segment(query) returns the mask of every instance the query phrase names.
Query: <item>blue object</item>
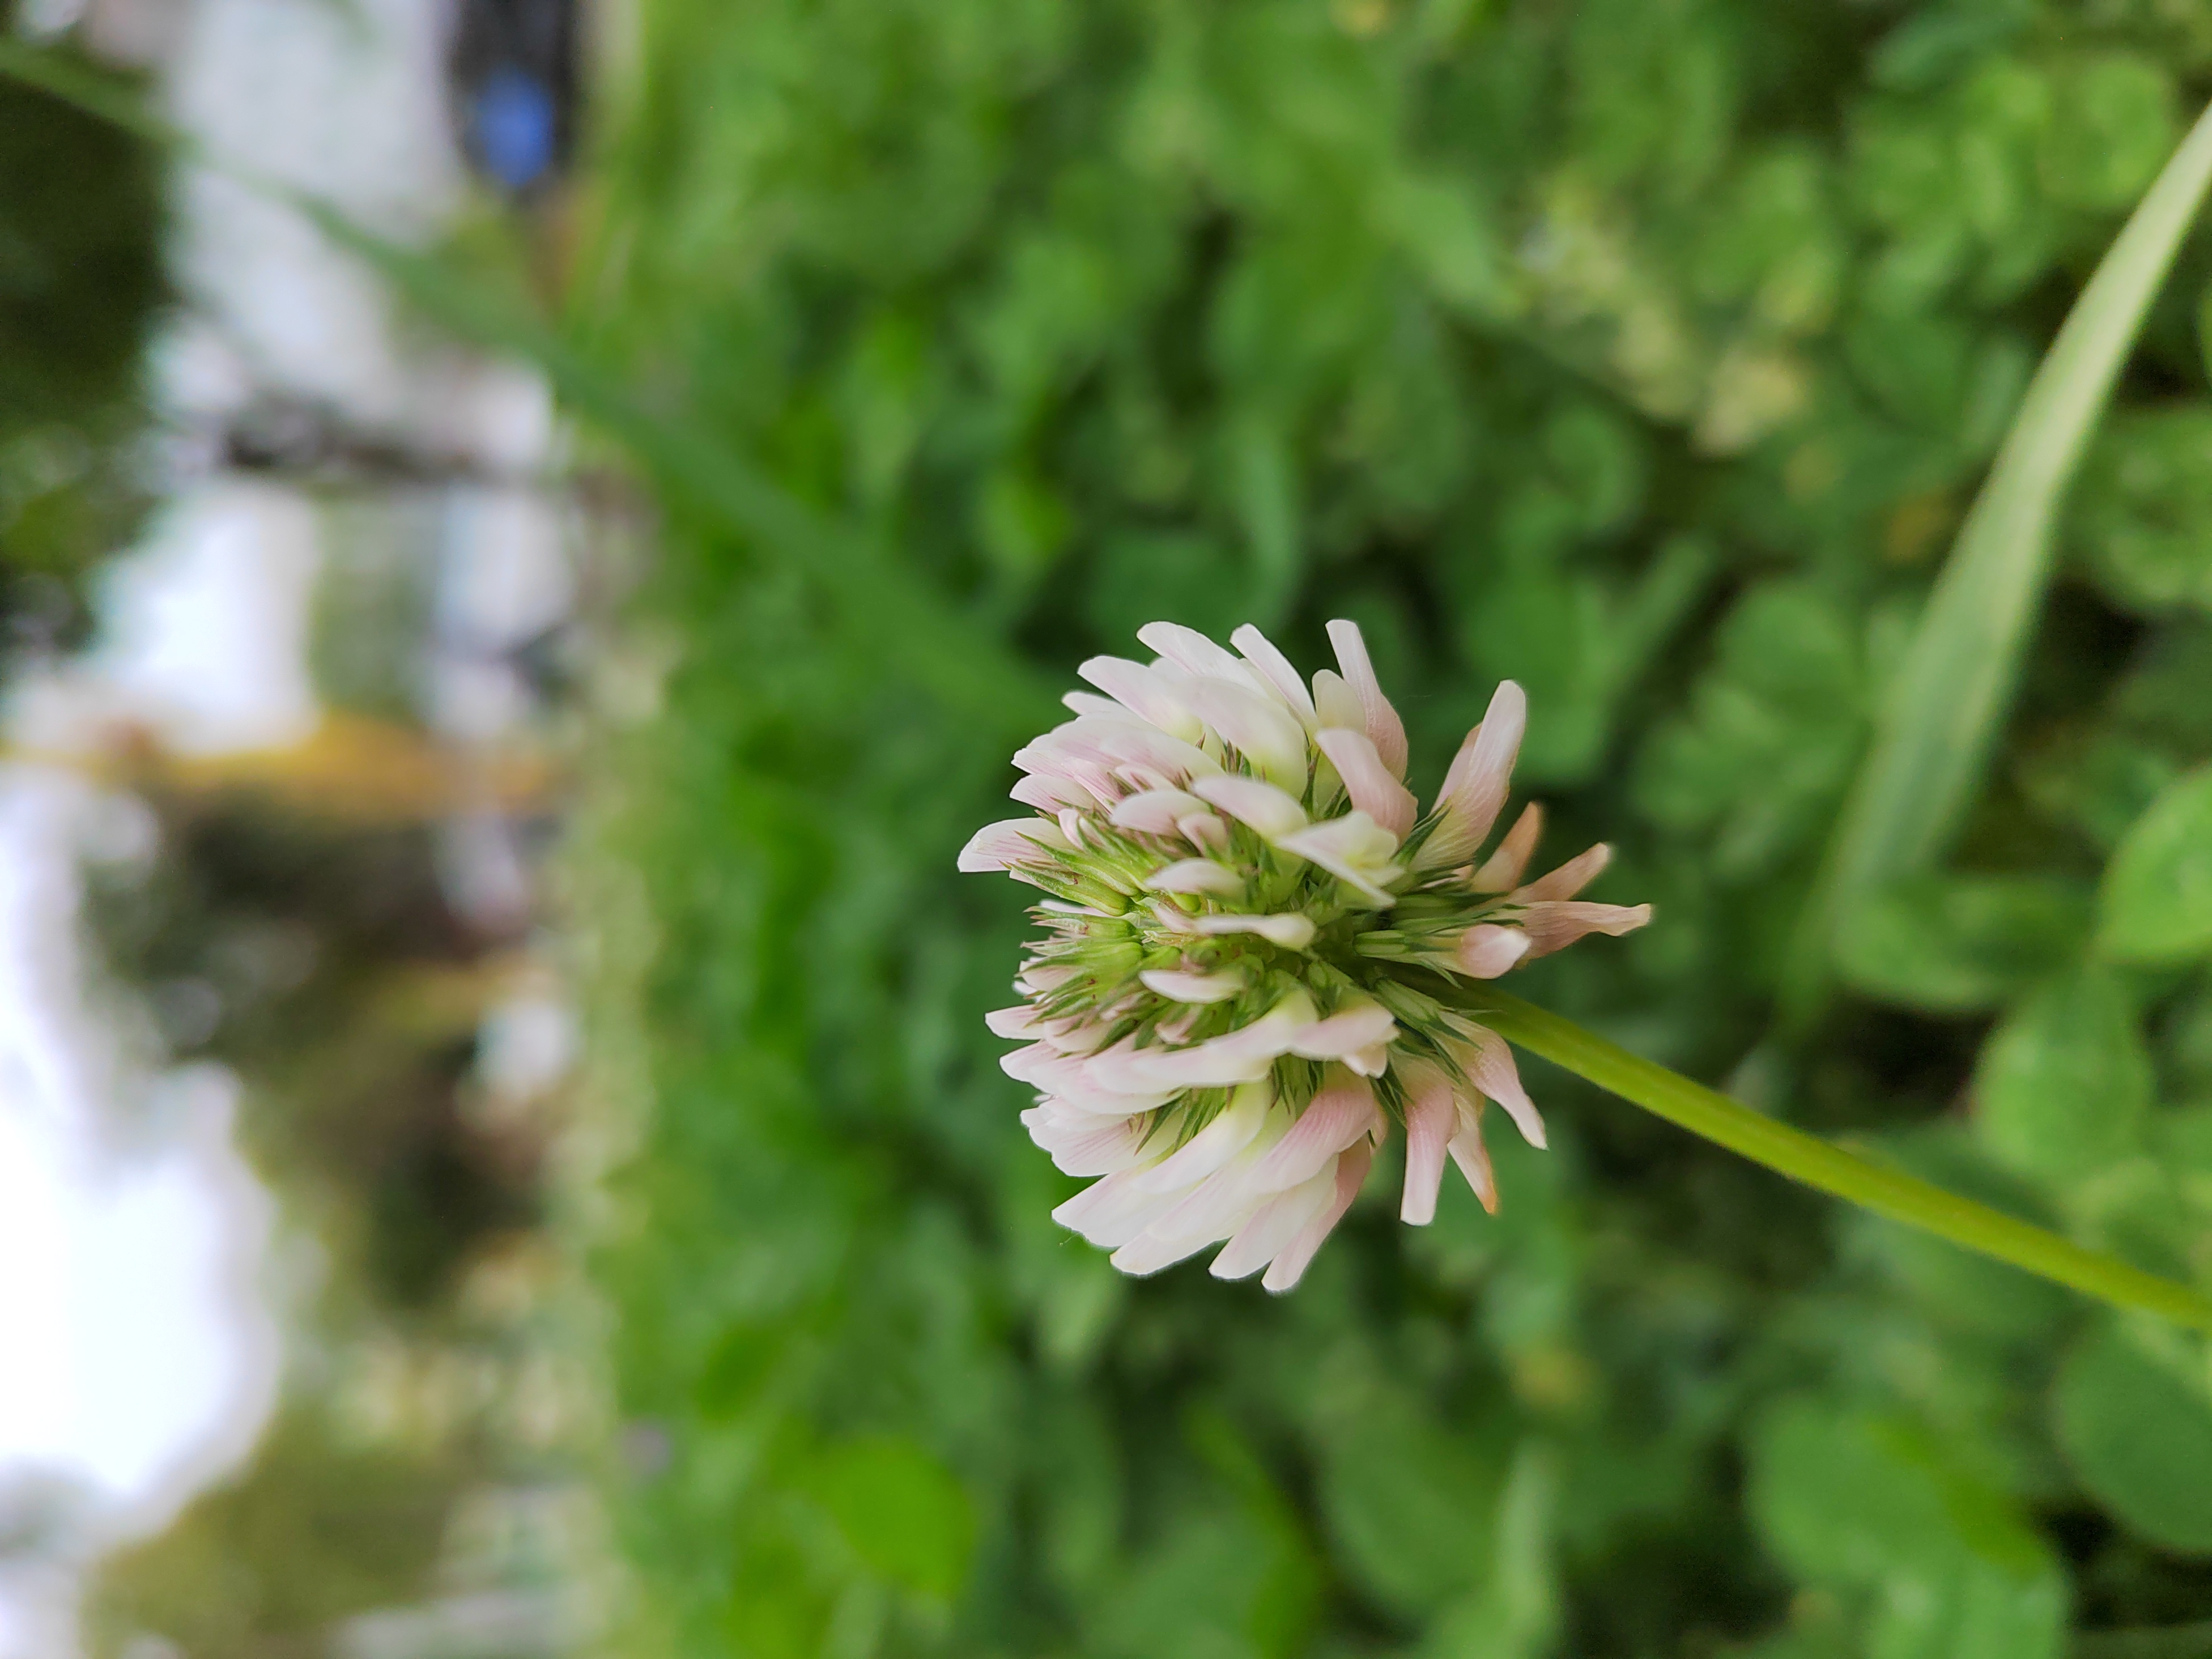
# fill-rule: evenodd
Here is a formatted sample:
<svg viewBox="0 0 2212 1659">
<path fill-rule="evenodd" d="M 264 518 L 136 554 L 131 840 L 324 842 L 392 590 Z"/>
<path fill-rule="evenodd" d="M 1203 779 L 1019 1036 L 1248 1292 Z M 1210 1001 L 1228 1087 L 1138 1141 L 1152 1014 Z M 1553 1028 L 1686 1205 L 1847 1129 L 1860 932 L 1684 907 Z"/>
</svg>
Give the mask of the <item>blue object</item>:
<svg viewBox="0 0 2212 1659">
<path fill-rule="evenodd" d="M 556 110 L 551 91 L 537 78 L 510 64 L 500 64 L 485 77 L 472 102 L 472 137 L 483 167 L 510 191 L 524 191 L 544 174 L 553 163 L 556 151 Z"/>
</svg>

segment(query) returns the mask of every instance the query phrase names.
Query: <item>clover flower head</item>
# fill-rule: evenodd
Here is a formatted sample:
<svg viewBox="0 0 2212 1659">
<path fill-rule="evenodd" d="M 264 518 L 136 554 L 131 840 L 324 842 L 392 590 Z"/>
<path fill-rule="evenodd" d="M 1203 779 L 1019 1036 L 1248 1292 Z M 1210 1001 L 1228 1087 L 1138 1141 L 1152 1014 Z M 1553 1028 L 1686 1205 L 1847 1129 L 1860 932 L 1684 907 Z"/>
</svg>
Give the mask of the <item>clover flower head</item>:
<svg viewBox="0 0 2212 1659">
<path fill-rule="evenodd" d="M 1023 1001 L 989 1017 L 997 1035 L 1024 1042 L 1001 1065 L 1038 1093 L 1023 1121 L 1063 1172 L 1098 1178 L 1054 1212 L 1133 1274 L 1149 1274 L 1219 1243 L 1212 1273 L 1290 1289 L 1352 1202 L 1393 1124 L 1407 1136 L 1401 1218 L 1419 1225 L 1431 1220 L 1447 1157 L 1492 1211 L 1498 1197 L 1480 1129 L 1485 1103 L 1496 1103 L 1537 1147 L 1545 1133 L 1503 1038 L 1421 988 L 1425 974 L 1488 981 L 1595 932 L 1620 935 L 1644 924 L 1650 908 L 1586 902 L 1577 897 L 1610 858 L 1601 843 L 1534 881 L 1522 880 L 1543 821 L 1532 803 L 1486 854 L 1526 725 L 1521 688 L 1502 682 L 1425 814 L 1407 786 L 1407 738 L 1352 623 L 1328 624 L 1339 665 L 1306 682 L 1255 627 L 1237 629 L 1230 651 L 1192 629 L 1157 622 L 1138 631 L 1153 660 L 1093 658 L 1078 671 L 1096 690 L 1067 695 L 1074 717 L 1018 751 L 1014 795 L 1032 814 L 987 825 L 959 855 L 962 871 L 1004 871 L 1048 895 L 1031 912 L 1043 929 L 1015 981 Z"/>
</svg>

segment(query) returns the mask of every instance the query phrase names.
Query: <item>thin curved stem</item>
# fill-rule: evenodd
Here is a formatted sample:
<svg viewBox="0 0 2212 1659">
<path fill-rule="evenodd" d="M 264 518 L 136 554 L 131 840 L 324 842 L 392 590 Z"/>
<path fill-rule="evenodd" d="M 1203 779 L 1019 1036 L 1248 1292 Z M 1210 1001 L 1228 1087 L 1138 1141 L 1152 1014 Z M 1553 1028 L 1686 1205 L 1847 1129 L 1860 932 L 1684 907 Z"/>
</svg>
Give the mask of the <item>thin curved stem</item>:
<svg viewBox="0 0 2212 1659">
<path fill-rule="evenodd" d="M 1612 1043 L 1563 1017 L 1489 988 L 1461 988 L 1449 999 L 1514 1043 L 1680 1127 L 1802 1183 L 2115 1305 L 2147 1311 L 2189 1327 L 2212 1331 L 2212 1298 L 2185 1285 L 2158 1277 L 1892 1168 L 1881 1165 L 1781 1122 Z"/>
</svg>

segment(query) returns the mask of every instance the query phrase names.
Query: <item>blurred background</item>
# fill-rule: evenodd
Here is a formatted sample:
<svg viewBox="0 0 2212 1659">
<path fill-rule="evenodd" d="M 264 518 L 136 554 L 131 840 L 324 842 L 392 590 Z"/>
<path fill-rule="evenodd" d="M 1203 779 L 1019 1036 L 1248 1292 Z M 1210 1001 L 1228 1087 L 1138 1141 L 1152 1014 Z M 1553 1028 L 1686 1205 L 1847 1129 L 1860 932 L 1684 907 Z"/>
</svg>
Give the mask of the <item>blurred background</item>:
<svg viewBox="0 0 2212 1659">
<path fill-rule="evenodd" d="M 1424 795 L 1500 677 L 1531 694 L 1520 786 L 1547 801 L 1559 846 L 1615 842 L 1607 897 L 1656 902 L 1655 925 L 1531 969 L 1526 994 L 1759 1107 L 2167 1275 L 2212 1288 L 2212 950 L 2116 966 L 2090 946 L 2101 872 L 2146 816 L 2211 842 L 2212 589 L 2212 229 L 2185 245 L 2062 511 L 2057 572 L 1965 831 L 1945 860 L 1843 915 L 1811 1015 L 1778 1017 L 1788 947 L 1886 682 L 2035 365 L 2109 242 L 2212 91 L 2210 0 L 10 0 L 0 50 L 0 1659 L 526 1659 L 550 1655 L 1468 1659 L 2180 1659 L 2212 1654 L 2212 1350 L 1808 1194 L 1533 1062 L 1553 1149 L 1499 1145 L 1500 1215 L 1454 1188 L 1429 1230 L 1399 1227 L 1382 1176 L 1291 1297 L 1180 1269 L 1130 1282 L 1048 1218 L 1072 1185 L 1029 1143 L 981 1014 L 1008 1000 L 1022 890 L 951 872 L 1079 662 L 1153 618 L 1264 628 L 1312 668 L 1328 617 L 1357 618 L 1407 720 Z"/>
</svg>

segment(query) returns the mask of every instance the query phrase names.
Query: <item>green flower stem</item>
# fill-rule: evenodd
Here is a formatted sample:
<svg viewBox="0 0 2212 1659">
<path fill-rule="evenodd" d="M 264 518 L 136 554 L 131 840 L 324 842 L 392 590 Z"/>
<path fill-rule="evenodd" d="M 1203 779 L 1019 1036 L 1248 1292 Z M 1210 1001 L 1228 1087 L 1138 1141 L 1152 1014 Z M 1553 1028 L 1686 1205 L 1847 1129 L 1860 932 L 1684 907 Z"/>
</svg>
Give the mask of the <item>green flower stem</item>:
<svg viewBox="0 0 2212 1659">
<path fill-rule="evenodd" d="M 1515 1044 L 1691 1132 L 1809 1186 L 2113 1304 L 2153 1313 L 2187 1327 L 2212 1331 L 2212 1299 L 2184 1285 L 2148 1273 L 1900 1171 L 1873 1163 L 1763 1115 L 1728 1097 L 1649 1061 L 1547 1010 L 1486 987 L 1461 988 L 1449 999 Z"/>
</svg>

